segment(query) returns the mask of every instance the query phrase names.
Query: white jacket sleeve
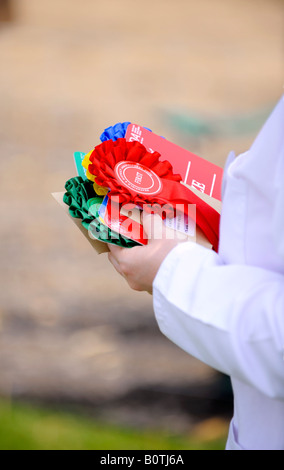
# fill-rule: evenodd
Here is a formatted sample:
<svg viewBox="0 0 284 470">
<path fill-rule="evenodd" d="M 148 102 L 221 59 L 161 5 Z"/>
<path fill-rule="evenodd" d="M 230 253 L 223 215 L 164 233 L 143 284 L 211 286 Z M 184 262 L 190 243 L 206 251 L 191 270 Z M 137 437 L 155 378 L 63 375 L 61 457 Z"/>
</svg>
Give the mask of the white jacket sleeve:
<svg viewBox="0 0 284 470">
<path fill-rule="evenodd" d="M 261 268 L 243 265 L 224 265 L 217 253 L 192 243 L 183 243 L 174 248 L 163 262 L 155 279 L 153 287 L 154 310 L 161 331 L 171 340 L 188 353 L 216 369 L 253 386 L 268 396 L 284 400 L 284 363 L 283 359 L 284 341 L 284 276 Z"/>
</svg>

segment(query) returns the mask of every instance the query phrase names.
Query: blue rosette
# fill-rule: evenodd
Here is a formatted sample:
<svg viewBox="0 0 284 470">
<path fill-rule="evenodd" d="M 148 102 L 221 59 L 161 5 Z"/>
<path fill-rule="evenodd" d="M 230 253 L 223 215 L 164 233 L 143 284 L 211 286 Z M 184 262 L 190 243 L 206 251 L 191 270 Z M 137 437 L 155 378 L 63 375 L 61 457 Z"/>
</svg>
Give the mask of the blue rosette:
<svg viewBox="0 0 284 470">
<path fill-rule="evenodd" d="M 101 142 L 108 141 L 106 140 L 111 140 L 115 141 L 119 138 L 125 138 L 126 132 L 130 122 L 124 122 L 122 123 L 118 123 L 105 129 L 103 133 L 101 134 L 100 138 Z M 152 130 L 148 128 L 143 127 L 151 132 L 152 132 Z"/>
</svg>

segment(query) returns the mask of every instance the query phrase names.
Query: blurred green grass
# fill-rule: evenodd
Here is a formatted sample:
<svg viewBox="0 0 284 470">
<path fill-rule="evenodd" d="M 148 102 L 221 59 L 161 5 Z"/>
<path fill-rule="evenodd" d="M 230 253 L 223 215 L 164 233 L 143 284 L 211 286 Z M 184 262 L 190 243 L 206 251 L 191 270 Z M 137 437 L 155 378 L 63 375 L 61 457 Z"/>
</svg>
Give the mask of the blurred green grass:
<svg viewBox="0 0 284 470">
<path fill-rule="evenodd" d="M 140 431 L 106 424 L 73 414 L 60 411 L 48 410 L 44 408 L 16 403 L 10 403 L 4 400 L 0 400 L 0 450 L 223 450 L 225 446 L 225 436 L 211 439 L 197 439 L 193 436 L 189 435 L 180 436 L 170 435 L 163 431 Z"/>
</svg>

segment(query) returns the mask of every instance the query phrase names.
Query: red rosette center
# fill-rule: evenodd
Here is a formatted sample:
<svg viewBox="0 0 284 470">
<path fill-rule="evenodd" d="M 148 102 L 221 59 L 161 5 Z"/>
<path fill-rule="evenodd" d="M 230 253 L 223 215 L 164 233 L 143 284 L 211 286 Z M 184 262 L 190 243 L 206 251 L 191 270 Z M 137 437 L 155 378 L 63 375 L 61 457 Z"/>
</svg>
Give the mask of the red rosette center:
<svg viewBox="0 0 284 470">
<path fill-rule="evenodd" d="M 181 176 L 173 173 L 172 165 L 167 161 L 160 161 L 161 155 L 157 152 L 150 153 L 143 145 L 138 142 L 127 142 L 125 138 L 121 138 L 116 141 L 109 140 L 95 147 L 89 158 L 91 163 L 88 168 L 90 173 L 96 176 L 96 183 L 100 185 L 108 187 L 110 191 L 108 195 L 111 198 L 119 195 L 121 203 L 133 203 L 139 206 L 158 203 L 165 204 L 164 198 L 160 196 L 164 188 L 165 180 L 169 180 L 177 182 L 181 182 Z"/>
<path fill-rule="evenodd" d="M 139 163 L 126 161 L 122 161 L 117 163 L 114 169 L 114 172 L 117 180 L 126 188 L 139 194 L 149 195 L 155 195 L 160 193 L 163 187 L 162 181 L 156 173 L 150 169 Z"/>
</svg>

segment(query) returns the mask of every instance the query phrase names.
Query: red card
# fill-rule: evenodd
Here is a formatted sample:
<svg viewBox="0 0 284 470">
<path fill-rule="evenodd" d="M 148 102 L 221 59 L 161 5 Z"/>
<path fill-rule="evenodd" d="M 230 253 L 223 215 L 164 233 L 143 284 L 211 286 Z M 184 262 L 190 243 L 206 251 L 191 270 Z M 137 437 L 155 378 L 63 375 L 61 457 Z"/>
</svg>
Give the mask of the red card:
<svg viewBox="0 0 284 470">
<path fill-rule="evenodd" d="M 174 173 L 180 174 L 184 183 L 195 188 L 200 191 L 218 200 L 221 200 L 221 192 L 223 173 L 223 169 L 220 167 L 188 151 L 142 127 L 135 124 L 129 124 L 125 137 L 127 141 L 137 141 L 144 145 L 150 152 L 158 151 L 161 155 L 161 161 L 167 160 L 172 164 Z"/>
</svg>

